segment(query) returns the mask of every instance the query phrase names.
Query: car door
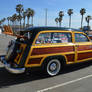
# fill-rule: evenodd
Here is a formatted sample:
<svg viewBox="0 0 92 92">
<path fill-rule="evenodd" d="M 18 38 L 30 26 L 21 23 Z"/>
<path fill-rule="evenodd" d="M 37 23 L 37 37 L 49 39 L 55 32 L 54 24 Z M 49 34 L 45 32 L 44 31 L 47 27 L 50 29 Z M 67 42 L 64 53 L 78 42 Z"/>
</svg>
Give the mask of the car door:
<svg viewBox="0 0 92 92">
<path fill-rule="evenodd" d="M 82 33 L 75 33 L 75 42 L 76 56 L 76 62 L 79 62 L 87 60 L 91 60 L 92 58 L 92 43 L 89 39 L 86 34 Z"/>
</svg>

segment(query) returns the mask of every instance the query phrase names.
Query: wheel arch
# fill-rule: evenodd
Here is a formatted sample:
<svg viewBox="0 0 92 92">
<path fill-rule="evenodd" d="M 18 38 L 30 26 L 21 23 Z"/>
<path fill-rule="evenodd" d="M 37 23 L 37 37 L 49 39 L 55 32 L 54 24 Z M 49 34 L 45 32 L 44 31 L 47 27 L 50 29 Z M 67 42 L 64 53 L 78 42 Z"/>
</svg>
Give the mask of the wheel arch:
<svg viewBox="0 0 92 92">
<path fill-rule="evenodd" d="M 67 61 L 67 59 L 65 55 L 54 55 L 52 56 L 48 56 L 43 58 L 41 65 L 42 66 L 48 62 L 49 60 L 54 59 L 58 59 L 59 60 L 61 64 L 65 65 Z"/>
</svg>

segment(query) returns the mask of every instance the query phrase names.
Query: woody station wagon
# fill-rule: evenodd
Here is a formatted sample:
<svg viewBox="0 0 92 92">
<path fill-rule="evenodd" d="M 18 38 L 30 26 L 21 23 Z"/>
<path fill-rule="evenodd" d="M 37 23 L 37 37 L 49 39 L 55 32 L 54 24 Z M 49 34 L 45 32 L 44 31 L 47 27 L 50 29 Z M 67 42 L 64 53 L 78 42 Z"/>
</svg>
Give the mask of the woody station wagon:
<svg viewBox="0 0 92 92">
<path fill-rule="evenodd" d="M 4 65 L 7 70 L 12 73 L 18 74 L 20 73 L 24 73 L 28 68 L 31 72 L 31 69 L 40 68 L 44 70 L 51 76 L 55 76 L 56 75 L 61 71 L 63 66 L 67 64 L 72 64 L 80 62 L 83 62 L 88 60 L 92 60 L 92 43 L 87 35 L 79 30 L 66 28 L 52 27 L 32 27 L 34 28 L 29 28 L 24 31 L 21 31 L 20 33 L 21 35 L 15 40 L 11 40 L 13 41 L 9 42 L 8 49 L 6 55 L 1 57 L 1 61 Z"/>
</svg>

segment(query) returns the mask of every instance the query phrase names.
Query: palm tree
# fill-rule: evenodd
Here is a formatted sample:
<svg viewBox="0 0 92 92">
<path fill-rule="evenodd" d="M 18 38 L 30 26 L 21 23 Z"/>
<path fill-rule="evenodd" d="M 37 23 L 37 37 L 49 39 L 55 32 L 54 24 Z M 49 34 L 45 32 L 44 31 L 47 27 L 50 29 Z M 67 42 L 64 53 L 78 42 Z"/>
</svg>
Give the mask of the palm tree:
<svg viewBox="0 0 92 92">
<path fill-rule="evenodd" d="M 12 15 L 10 19 L 10 20 L 12 24 L 13 27 L 14 24 L 14 19 Z"/>
<path fill-rule="evenodd" d="M 0 22 L 0 26 L 3 24 L 4 20 L 5 19 L 1 19 Z"/>
<path fill-rule="evenodd" d="M 82 28 L 83 20 L 83 16 L 86 12 L 86 9 L 84 8 L 83 7 L 80 11 L 81 16 L 82 14 L 81 21 L 81 30 Z"/>
<path fill-rule="evenodd" d="M 35 13 L 33 9 L 31 11 L 31 19 L 32 17 L 31 22 L 32 27 L 33 25 L 33 18 Z"/>
<path fill-rule="evenodd" d="M 87 23 L 88 28 L 89 27 L 89 23 L 92 18 L 89 14 L 85 19 Z"/>
<path fill-rule="evenodd" d="M 29 21 L 31 14 L 31 9 L 29 8 L 26 10 L 27 14 L 27 24 L 29 28 Z"/>
<path fill-rule="evenodd" d="M 59 22 L 59 27 L 61 27 L 61 23 L 62 19 L 60 16 L 58 20 Z"/>
<path fill-rule="evenodd" d="M 60 28 L 61 26 L 62 19 L 64 15 L 63 11 L 60 11 L 59 14 L 59 24 Z"/>
<path fill-rule="evenodd" d="M 68 9 L 67 15 L 68 14 L 70 18 L 69 19 L 69 28 L 71 28 L 71 16 L 73 13 L 73 9 Z"/>
<path fill-rule="evenodd" d="M 58 23 L 59 19 L 57 18 L 55 18 L 56 25 L 58 26 Z"/>
<path fill-rule="evenodd" d="M 2 24 L 5 22 L 6 18 L 4 18 L 1 20 Z"/>
<path fill-rule="evenodd" d="M 90 28 L 89 23 L 92 18 L 89 14 L 85 19 L 87 23 L 87 25 L 88 31 L 87 29 L 88 33 L 86 34 L 89 34 Z"/>
<path fill-rule="evenodd" d="M 24 21 L 23 26 L 25 29 L 25 19 L 27 15 L 27 12 L 24 11 L 23 14 L 23 19 Z"/>
<path fill-rule="evenodd" d="M 17 20 L 19 23 L 21 19 L 22 21 L 22 16 L 21 15 L 17 15 Z M 19 28 L 20 30 L 21 28 L 21 23 Z"/>
<path fill-rule="evenodd" d="M 13 14 L 12 18 L 13 22 L 16 22 L 17 18 L 17 14 Z"/>
<path fill-rule="evenodd" d="M 20 24 L 20 29 L 21 27 L 21 23 L 22 17 L 21 17 L 24 9 L 22 4 L 18 4 L 17 6 L 16 4 L 16 11 L 19 15 L 17 16 L 19 16 Z"/>
<path fill-rule="evenodd" d="M 12 25 L 12 16 L 10 16 L 10 25 Z"/>
<path fill-rule="evenodd" d="M 29 21 L 30 17 L 32 17 L 31 24 L 31 26 L 33 26 L 33 22 L 34 10 L 30 8 L 29 8 L 26 10 L 27 14 L 27 24 L 29 27 Z"/>
<path fill-rule="evenodd" d="M 14 31 L 16 27 L 16 26 L 17 14 L 13 14 L 11 18 L 12 23 L 12 27 Z"/>
</svg>

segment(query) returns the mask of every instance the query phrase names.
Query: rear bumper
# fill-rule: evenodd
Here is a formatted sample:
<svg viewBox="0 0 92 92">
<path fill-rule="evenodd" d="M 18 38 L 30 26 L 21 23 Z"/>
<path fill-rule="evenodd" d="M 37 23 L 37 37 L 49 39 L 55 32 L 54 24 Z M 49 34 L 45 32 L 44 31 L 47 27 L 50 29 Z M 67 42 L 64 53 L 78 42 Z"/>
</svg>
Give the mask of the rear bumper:
<svg viewBox="0 0 92 92">
<path fill-rule="evenodd" d="M 6 62 L 8 61 L 6 61 L 4 56 L 2 56 L 1 55 L 0 60 L 4 66 L 5 68 L 6 69 L 10 72 L 16 74 L 24 73 L 25 72 L 25 68 L 16 68 L 10 67 L 12 66 L 8 63 Z"/>
</svg>

